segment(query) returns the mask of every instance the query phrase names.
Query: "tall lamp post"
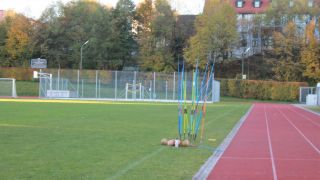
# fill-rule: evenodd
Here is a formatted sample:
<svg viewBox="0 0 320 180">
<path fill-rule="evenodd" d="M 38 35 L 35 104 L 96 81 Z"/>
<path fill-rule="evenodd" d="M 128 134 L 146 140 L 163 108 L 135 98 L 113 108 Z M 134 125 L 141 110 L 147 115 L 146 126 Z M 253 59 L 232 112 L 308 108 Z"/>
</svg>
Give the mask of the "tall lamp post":
<svg viewBox="0 0 320 180">
<path fill-rule="evenodd" d="M 249 46 L 242 55 L 242 74 L 241 72 L 242 76 L 242 79 L 245 79 L 243 78 L 244 76 L 244 57 L 246 54 L 251 48 Z"/>
<path fill-rule="evenodd" d="M 79 69 L 82 70 L 82 63 L 83 61 L 82 60 L 83 48 L 88 42 L 89 44 L 89 40 L 86 41 L 86 42 L 82 44 L 81 49 L 81 53 L 80 57 L 81 55 L 80 60 Z"/>
</svg>

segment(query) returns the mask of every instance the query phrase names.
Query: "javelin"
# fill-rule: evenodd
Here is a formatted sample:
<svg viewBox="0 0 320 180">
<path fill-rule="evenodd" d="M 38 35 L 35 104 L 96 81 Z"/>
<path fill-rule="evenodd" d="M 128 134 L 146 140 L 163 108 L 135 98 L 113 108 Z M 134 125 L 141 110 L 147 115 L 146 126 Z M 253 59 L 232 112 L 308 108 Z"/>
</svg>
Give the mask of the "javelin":
<svg viewBox="0 0 320 180">
<path fill-rule="evenodd" d="M 212 68 L 210 74 L 210 78 L 209 76 L 208 82 L 206 88 L 205 96 L 204 100 L 203 109 L 202 107 L 203 113 L 203 117 L 201 131 L 201 143 L 203 139 L 204 127 L 204 123 L 206 115 L 206 104 L 208 96 L 208 89 L 211 83 L 211 81 L 214 69 L 214 64 L 213 62 Z"/>
<path fill-rule="evenodd" d="M 214 68 L 214 64 L 211 68 L 210 74 L 208 74 L 209 78 L 208 77 L 207 81 L 205 85 L 204 84 L 201 91 L 199 92 L 202 94 L 205 88 L 205 95 L 203 100 L 202 111 L 201 111 L 199 116 L 197 116 L 196 130 L 195 137 L 195 139 L 198 133 L 200 122 L 202 120 L 203 112 L 205 111 L 204 107 L 205 109 L 205 106 L 207 95 L 209 84 L 212 77 L 212 75 Z"/>
<path fill-rule="evenodd" d="M 180 139 L 181 139 L 181 118 L 182 114 L 180 113 L 182 113 L 181 100 L 181 94 L 180 90 L 181 92 L 180 81 L 181 81 L 180 78 L 181 78 L 180 71 L 180 62 L 178 59 L 178 131 Z"/>
</svg>

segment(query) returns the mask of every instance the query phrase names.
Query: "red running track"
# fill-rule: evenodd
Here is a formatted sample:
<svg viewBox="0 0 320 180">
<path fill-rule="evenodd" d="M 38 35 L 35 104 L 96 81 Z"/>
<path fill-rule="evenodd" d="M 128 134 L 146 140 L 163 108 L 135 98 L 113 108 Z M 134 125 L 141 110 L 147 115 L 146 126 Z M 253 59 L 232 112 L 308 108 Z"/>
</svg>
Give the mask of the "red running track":
<svg viewBox="0 0 320 180">
<path fill-rule="evenodd" d="M 238 132 L 209 175 L 207 179 L 214 179 L 221 180 L 225 179 L 232 180 L 270 180 L 320 180 L 320 116 L 317 115 L 291 105 L 270 104 L 264 103 L 256 103 L 254 107 Z"/>
</svg>

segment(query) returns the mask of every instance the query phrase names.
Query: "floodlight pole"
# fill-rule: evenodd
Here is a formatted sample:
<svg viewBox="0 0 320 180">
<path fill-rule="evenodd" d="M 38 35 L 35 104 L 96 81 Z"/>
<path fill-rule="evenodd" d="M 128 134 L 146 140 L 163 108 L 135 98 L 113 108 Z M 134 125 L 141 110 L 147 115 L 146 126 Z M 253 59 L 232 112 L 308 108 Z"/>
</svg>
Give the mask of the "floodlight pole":
<svg viewBox="0 0 320 180">
<path fill-rule="evenodd" d="M 248 52 L 251 48 L 249 47 L 243 52 L 242 57 L 242 74 L 241 72 L 242 76 L 241 79 L 243 79 L 244 71 L 244 57 Z"/>
<path fill-rule="evenodd" d="M 80 51 L 81 51 L 80 54 L 81 52 L 80 59 L 79 69 L 82 70 L 82 65 L 83 59 L 82 61 L 83 48 L 88 42 L 89 44 L 89 40 L 86 41 L 86 42 L 82 44 Z"/>
<path fill-rule="evenodd" d="M 242 68 L 241 75 L 241 79 L 243 79 L 244 71 L 244 52 L 242 55 Z"/>
</svg>

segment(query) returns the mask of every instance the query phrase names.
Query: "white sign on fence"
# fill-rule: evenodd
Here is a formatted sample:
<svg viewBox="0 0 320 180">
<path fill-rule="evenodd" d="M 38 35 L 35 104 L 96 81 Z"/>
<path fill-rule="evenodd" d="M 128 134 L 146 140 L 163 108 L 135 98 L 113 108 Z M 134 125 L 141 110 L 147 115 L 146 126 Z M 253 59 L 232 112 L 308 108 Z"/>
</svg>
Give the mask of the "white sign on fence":
<svg viewBox="0 0 320 180">
<path fill-rule="evenodd" d="M 31 59 L 31 68 L 35 68 L 42 69 L 47 68 L 47 61 L 46 59 L 42 59 L 38 58 L 39 59 Z"/>
<path fill-rule="evenodd" d="M 54 98 L 70 98 L 70 91 L 54 90 L 47 90 L 47 96 L 45 97 Z"/>
</svg>

